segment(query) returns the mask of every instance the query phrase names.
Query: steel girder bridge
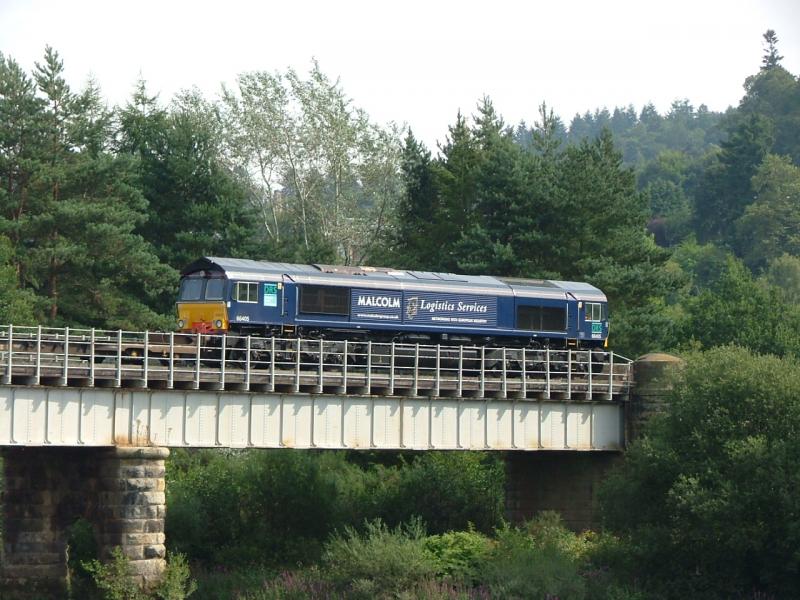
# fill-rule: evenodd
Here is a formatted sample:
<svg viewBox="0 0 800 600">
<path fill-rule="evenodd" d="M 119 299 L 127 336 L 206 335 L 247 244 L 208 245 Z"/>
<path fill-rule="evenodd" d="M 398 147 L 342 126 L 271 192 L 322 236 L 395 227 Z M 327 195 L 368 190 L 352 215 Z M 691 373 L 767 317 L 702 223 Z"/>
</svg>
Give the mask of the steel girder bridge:
<svg viewBox="0 0 800 600">
<path fill-rule="evenodd" d="M 611 352 L 564 349 L 534 349 L 269 338 L 7 326 L 0 328 L 0 445 L 224 447 L 406 449 L 570 450 L 621 450 L 624 444 L 623 404 L 631 383 L 631 361 Z"/>
</svg>

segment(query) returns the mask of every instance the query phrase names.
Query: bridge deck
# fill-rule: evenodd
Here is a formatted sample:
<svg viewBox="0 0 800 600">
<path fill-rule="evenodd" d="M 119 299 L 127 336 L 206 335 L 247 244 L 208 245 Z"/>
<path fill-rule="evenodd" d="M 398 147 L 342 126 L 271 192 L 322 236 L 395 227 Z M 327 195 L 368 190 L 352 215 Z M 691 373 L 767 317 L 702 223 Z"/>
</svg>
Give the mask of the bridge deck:
<svg viewBox="0 0 800 600">
<path fill-rule="evenodd" d="M 547 450 L 620 450 L 624 442 L 621 401 L 629 388 L 630 361 L 606 352 L 525 349 L 211 336 L 8 327 L 0 331 L 0 445 L 146 445 L 179 446 Z"/>
<path fill-rule="evenodd" d="M 5 384 L 138 387 L 248 391 L 335 393 L 474 397 L 612 400 L 626 393 L 630 382 L 630 361 L 607 351 L 504 348 L 238 337 L 133 332 L 6 327 L 0 329 L 0 370 Z"/>
</svg>

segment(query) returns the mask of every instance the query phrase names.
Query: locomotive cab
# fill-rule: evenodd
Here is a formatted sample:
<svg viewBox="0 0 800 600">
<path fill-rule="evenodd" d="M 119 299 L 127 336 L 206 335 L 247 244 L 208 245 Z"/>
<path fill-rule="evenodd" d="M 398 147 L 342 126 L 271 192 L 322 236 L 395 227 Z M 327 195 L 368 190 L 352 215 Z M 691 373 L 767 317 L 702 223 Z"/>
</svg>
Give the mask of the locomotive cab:
<svg viewBox="0 0 800 600">
<path fill-rule="evenodd" d="M 179 298 L 177 304 L 178 330 L 185 333 L 226 333 L 229 328 L 229 323 L 225 299 L 228 291 L 228 280 L 220 273 L 202 271 L 184 276 L 181 280 Z"/>
<path fill-rule="evenodd" d="M 608 309 L 607 302 L 593 301 L 579 302 L 579 336 L 586 340 L 595 340 L 595 344 L 602 340 L 604 345 L 607 345 L 608 331 L 609 326 L 608 319 Z"/>
</svg>

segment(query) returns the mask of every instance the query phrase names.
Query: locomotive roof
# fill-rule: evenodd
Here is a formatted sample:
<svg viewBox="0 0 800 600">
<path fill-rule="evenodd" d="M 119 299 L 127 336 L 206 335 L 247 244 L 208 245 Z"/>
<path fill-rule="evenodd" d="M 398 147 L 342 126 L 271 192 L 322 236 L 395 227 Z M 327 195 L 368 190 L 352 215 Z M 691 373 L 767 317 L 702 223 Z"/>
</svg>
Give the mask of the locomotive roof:
<svg viewBox="0 0 800 600">
<path fill-rule="evenodd" d="M 606 296 L 602 291 L 588 283 L 550 280 L 509 278 L 393 269 L 387 268 L 339 266 L 318 264 L 306 265 L 217 257 L 202 257 L 181 270 L 182 277 L 200 271 L 222 272 L 231 280 L 281 281 L 284 275 L 297 283 L 397 290 L 408 289 L 419 289 L 434 292 L 465 293 L 482 293 L 503 296 L 564 298 L 567 292 L 579 300 L 596 301 L 606 301 Z"/>
</svg>

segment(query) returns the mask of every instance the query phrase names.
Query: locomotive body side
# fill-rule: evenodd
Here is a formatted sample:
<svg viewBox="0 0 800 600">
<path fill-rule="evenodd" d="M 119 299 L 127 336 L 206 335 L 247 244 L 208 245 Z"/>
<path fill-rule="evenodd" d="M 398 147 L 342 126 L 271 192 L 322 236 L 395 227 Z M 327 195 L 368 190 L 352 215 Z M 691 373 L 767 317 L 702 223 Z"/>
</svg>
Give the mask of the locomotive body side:
<svg viewBox="0 0 800 600">
<path fill-rule="evenodd" d="M 184 269 L 178 309 L 180 329 L 184 331 L 297 336 L 314 338 L 447 343 L 500 343 L 525 346 L 603 346 L 608 334 L 606 298 L 601 291 L 587 284 L 536 280 L 519 280 L 383 269 L 332 267 L 321 265 L 294 265 L 209 257 L 201 259 Z M 204 280 L 199 300 L 185 291 L 197 290 L 197 279 Z M 217 284 L 209 283 L 217 279 L 225 280 L 223 295 L 217 300 Z M 213 297 L 206 298 L 208 289 L 212 289 Z"/>
</svg>

